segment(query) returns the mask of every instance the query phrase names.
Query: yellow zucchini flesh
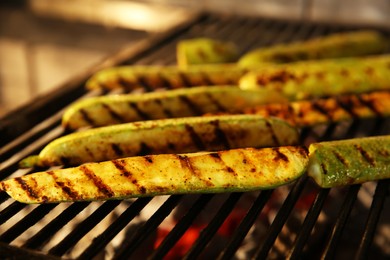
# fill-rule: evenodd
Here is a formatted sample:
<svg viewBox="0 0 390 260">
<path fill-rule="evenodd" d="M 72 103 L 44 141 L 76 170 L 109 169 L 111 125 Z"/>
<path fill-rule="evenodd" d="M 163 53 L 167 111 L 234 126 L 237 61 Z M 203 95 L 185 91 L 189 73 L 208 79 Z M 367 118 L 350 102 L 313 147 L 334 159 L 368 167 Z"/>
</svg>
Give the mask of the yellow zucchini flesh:
<svg viewBox="0 0 390 260">
<path fill-rule="evenodd" d="M 6 192 L 17 201 L 25 203 L 53 203 L 69 201 L 86 201 L 116 199 L 173 194 L 209 193 L 228 192 L 239 192 L 274 188 L 278 186 L 288 184 L 301 176 L 307 168 L 308 159 L 306 147 L 287 146 L 286 147 L 233 149 L 224 151 L 183 154 L 164 154 L 125 158 L 97 163 L 89 163 L 73 168 L 59 169 L 31 174 L 1 182 L 0 189 Z"/>
</svg>

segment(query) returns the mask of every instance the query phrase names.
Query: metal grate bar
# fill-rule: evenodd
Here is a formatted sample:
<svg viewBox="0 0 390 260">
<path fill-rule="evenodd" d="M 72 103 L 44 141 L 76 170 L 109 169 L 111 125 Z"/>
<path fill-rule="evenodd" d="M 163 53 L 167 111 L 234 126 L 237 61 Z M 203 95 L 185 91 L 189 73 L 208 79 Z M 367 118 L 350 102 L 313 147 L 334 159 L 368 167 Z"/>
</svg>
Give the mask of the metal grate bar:
<svg viewBox="0 0 390 260">
<path fill-rule="evenodd" d="M 90 202 L 81 202 L 79 203 L 73 203 L 68 207 L 60 214 L 49 223 L 36 234 L 27 240 L 22 247 L 25 248 L 29 248 L 34 249 L 43 246 L 47 240 L 51 237 L 70 221 L 90 204 Z"/>
<path fill-rule="evenodd" d="M 35 224 L 54 208 L 59 205 L 57 204 L 50 204 L 46 205 L 41 205 L 37 207 L 32 211 L 25 217 L 13 226 L 0 236 L 0 241 L 6 242 L 10 243 L 11 242 L 22 233 L 30 227 L 34 225 Z"/>
<path fill-rule="evenodd" d="M 357 195 L 360 189 L 361 185 L 354 185 L 350 187 L 342 205 L 335 224 L 331 234 L 327 242 L 324 252 L 323 251 L 322 259 L 334 259 L 338 244 L 338 242 L 341 236 L 345 226 L 354 204 L 357 198 Z"/>
<path fill-rule="evenodd" d="M 158 227 L 162 222 L 172 211 L 175 208 L 182 198 L 181 194 L 174 196 L 170 196 L 168 200 L 166 200 L 162 206 L 153 214 L 151 218 L 149 218 L 143 226 L 137 230 L 134 234 L 129 237 L 131 238 L 126 238 L 127 242 L 126 240 L 121 246 L 121 248 L 118 252 L 115 257 L 117 259 L 126 259 L 137 250 L 138 246 L 149 237 L 150 233 Z"/>
<path fill-rule="evenodd" d="M 283 204 L 270 227 L 266 235 L 266 238 L 260 246 L 258 250 L 255 255 L 256 255 L 255 259 L 266 259 L 269 251 L 273 245 L 275 240 L 279 234 L 289 215 L 304 188 L 307 178 L 308 177 L 304 176 L 297 181 L 292 189 L 289 193 Z"/>
<path fill-rule="evenodd" d="M 296 239 L 295 244 L 292 249 L 291 253 L 289 257 L 291 259 L 298 259 L 302 256 L 302 251 L 307 241 L 321 211 L 324 203 L 329 193 L 330 189 L 321 189 L 311 207 L 305 219 L 301 229 Z"/>
<path fill-rule="evenodd" d="M 356 259 L 367 259 L 369 255 L 369 250 L 376 231 L 376 229 L 384 203 L 389 192 L 390 179 L 386 179 L 378 182 L 373 199 L 370 210 L 368 218 L 366 224 L 364 233 L 356 255 Z"/>
<path fill-rule="evenodd" d="M 270 198 L 274 190 L 267 190 L 261 192 L 244 218 L 240 224 L 237 229 L 226 248 L 221 254 L 219 259 L 231 259 L 239 247 L 255 221 L 257 217 L 260 213 Z"/>
<path fill-rule="evenodd" d="M 77 258 L 82 259 L 90 259 L 98 253 L 132 220 L 136 217 L 139 213 L 152 199 L 151 197 L 149 198 L 140 198 L 135 201 L 119 216 L 117 220 L 108 227 L 104 232 L 94 239 L 90 246 Z M 175 206 L 179 200 L 178 200 L 174 202 Z M 145 232 L 144 236 L 145 235 L 149 232 Z M 173 208 L 169 208 L 169 213 L 171 209 Z M 141 243 L 141 241 L 138 242 Z"/>
<path fill-rule="evenodd" d="M 185 257 L 187 259 L 196 259 L 200 255 L 202 251 L 207 245 L 221 226 L 228 216 L 231 213 L 238 201 L 241 197 L 243 193 L 232 193 L 229 197 L 224 203 L 215 216 L 206 227 L 202 231 L 192 247 L 187 253 Z"/>
<path fill-rule="evenodd" d="M 192 223 L 198 215 L 213 197 L 213 194 L 205 194 L 201 195 L 184 217 L 180 220 L 167 236 L 162 242 L 161 244 L 152 255 L 150 259 L 162 259 L 169 251 L 182 236 Z"/>
<path fill-rule="evenodd" d="M 9 220 L 9 219 L 15 215 L 21 210 L 27 206 L 26 204 L 20 203 L 16 201 L 15 201 L 0 212 L 0 224 L 2 224 Z"/>
<path fill-rule="evenodd" d="M 119 201 L 108 201 L 104 203 L 87 218 L 76 226 L 74 230 L 70 233 L 59 243 L 55 246 L 49 250 L 49 254 L 55 255 L 56 256 L 60 256 L 64 254 L 73 246 L 87 233 L 95 226 L 106 216 L 116 207 L 122 202 L 118 200 Z"/>
</svg>

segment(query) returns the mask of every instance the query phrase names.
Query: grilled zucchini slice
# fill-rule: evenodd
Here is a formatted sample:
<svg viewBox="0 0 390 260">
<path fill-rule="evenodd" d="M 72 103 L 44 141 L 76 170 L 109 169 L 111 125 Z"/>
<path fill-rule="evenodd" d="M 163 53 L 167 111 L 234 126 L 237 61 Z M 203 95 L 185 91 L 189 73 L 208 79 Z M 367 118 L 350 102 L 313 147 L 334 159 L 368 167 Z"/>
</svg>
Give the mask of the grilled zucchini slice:
<svg viewBox="0 0 390 260">
<path fill-rule="evenodd" d="M 312 177 L 319 186 L 326 188 L 363 183 L 364 182 L 390 178 L 390 173 L 389 169 L 390 161 L 390 136 L 377 136 L 375 137 L 367 137 L 344 140 L 315 143 L 310 145 L 309 150 L 310 157 L 308 169 L 308 175 Z"/>
<path fill-rule="evenodd" d="M 195 117 L 143 121 L 97 128 L 76 132 L 56 139 L 47 145 L 39 154 L 28 157 L 20 162 L 21 168 L 37 166 L 44 167 L 58 165 L 73 166 L 88 162 L 95 162 L 140 155 L 166 153 L 183 153 L 201 151 L 211 151 L 235 148 L 275 146 L 297 144 L 299 137 L 297 130 L 286 122 L 276 118 L 266 118 L 256 115 L 224 115 L 223 116 Z"/>
<path fill-rule="evenodd" d="M 175 194 L 233 192 L 240 192 L 272 188 L 289 183 L 300 177 L 306 170 L 308 159 L 306 148 L 292 146 L 256 149 L 255 148 L 237 149 L 223 151 L 186 154 L 165 154 L 126 158 L 98 163 L 89 163 L 74 168 L 58 169 L 44 172 L 40 172 L 0 182 L 0 190 L 6 191 L 14 199 L 24 203 L 54 203 L 68 201 L 83 201 L 117 199 L 124 199 L 135 197 Z"/>
</svg>

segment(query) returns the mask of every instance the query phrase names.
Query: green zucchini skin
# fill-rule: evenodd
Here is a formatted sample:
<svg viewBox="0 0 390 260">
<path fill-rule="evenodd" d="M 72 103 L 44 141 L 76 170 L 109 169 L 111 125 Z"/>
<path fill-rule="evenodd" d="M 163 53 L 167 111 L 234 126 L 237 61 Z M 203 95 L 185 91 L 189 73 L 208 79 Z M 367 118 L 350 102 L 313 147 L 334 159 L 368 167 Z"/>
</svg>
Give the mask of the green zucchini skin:
<svg viewBox="0 0 390 260">
<path fill-rule="evenodd" d="M 342 94 L 363 93 L 373 91 L 386 90 L 390 90 L 390 54 L 385 55 L 369 56 L 362 58 L 349 58 L 330 60 L 315 61 L 294 63 L 286 65 L 272 66 L 248 73 L 240 79 L 239 87 L 243 89 L 253 89 L 260 88 L 278 91 L 287 98 L 292 101 L 306 99 L 341 95 Z"/>
<path fill-rule="evenodd" d="M 118 199 L 173 194 L 240 192 L 274 188 L 278 186 L 290 183 L 304 174 L 308 161 L 307 149 L 299 146 L 284 146 L 278 147 L 257 149 L 253 148 L 233 149 L 224 151 L 182 154 L 164 154 L 125 158 L 97 163 L 89 163 L 76 167 L 39 172 L 0 182 L 0 191 L 5 191 L 16 200 L 23 203 L 55 203 L 69 201 L 84 201 Z"/>
<path fill-rule="evenodd" d="M 298 143 L 299 135 L 296 129 L 284 121 L 276 118 L 266 118 L 256 115 L 222 115 L 220 116 L 196 117 L 143 121 L 97 128 L 76 132 L 56 139 L 50 143 L 40 152 L 38 156 L 28 157 L 20 162 L 20 167 L 24 168 L 36 166 L 45 167 L 59 165 L 74 166 L 88 162 L 96 162 L 126 157 L 151 154 L 170 153 L 183 153 L 201 151 L 211 151 L 236 148 L 251 147 L 261 147 L 285 145 L 290 145 Z"/>
<path fill-rule="evenodd" d="M 179 41 L 176 47 L 176 51 L 177 63 L 178 67 L 186 69 L 190 66 L 200 64 L 211 64 L 226 63 L 235 62 L 239 55 L 239 51 L 237 46 L 233 42 L 223 41 L 205 37 L 196 38 L 186 39 Z"/>
<path fill-rule="evenodd" d="M 383 53 L 389 46 L 389 40 L 378 32 L 371 30 L 366 30 L 362 31 L 356 31 L 337 33 L 304 41 L 288 43 L 261 48 L 253 50 L 242 56 L 238 61 L 238 65 L 242 67 L 250 67 L 265 66 L 271 64 L 280 64 L 308 60 L 326 59 L 348 57 L 359 56 Z"/>
<path fill-rule="evenodd" d="M 62 119 L 62 124 L 65 129 L 72 131 L 86 127 L 97 127 L 130 122 L 159 119 L 198 116 L 209 113 L 215 113 L 220 112 L 233 113 L 252 106 L 274 102 L 279 103 L 288 100 L 275 92 L 265 91 L 261 89 L 249 90 L 242 90 L 234 86 L 216 86 L 214 87 L 197 87 L 185 89 L 179 89 L 139 94 L 129 94 L 111 95 L 87 98 L 74 103 L 66 109 Z"/>
<path fill-rule="evenodd" d="M 363 183 L 364 182 L 390 178 L 390 136 L 378 136 L 374 137 L 368 137 L 344 140 L 315 143 L 309 146 L 309 156 L 308 175 L 311 176 L 320 187 L 327 188 Z"/>
<path fill-rule="evenodd" d="M 339 122 L 348 120 L 381 117 L 390 117 L 390 91 L 378 91 L 376 92 L 365 93 L 353 95 L 344 95 L 336 97 L 316 99 L 314 100 L 302 100 L 285 103 L 277 103 L 261 105 L 250 108 L 244 109 L 242 113 L 249 114 L 255 114 L 267 117 L 276 117 L 286 121 L 297 127 L 303 127 L 314 126 L 320 124 L 328 124 L 332 122 Z"/>
<path fill-rule="evenodd" d="M 158 89 L 174 89 L 187 87 L 225 85 L 237 85 L 240 78 L 249 70 L 236 66 L 236 64 L 204 64 L 189 66 L 186 70 L 175 66 L 121 66 L 104 69 L 94 74 L 86 83 L 86 88 L 91 90 L 96 89 L 101 89 L 109 91 L 115 89 L 121 89 L 125 91 L 131 91 L 142 88 L 148 91 L 152 91 Z"/>
</svg>

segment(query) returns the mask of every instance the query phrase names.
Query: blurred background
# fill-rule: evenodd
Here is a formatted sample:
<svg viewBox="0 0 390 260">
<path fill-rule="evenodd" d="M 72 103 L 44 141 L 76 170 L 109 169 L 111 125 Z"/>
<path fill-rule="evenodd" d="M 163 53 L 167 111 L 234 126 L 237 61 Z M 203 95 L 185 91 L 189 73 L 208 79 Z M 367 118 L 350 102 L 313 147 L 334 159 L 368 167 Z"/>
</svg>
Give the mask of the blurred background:
<svg viewBox="0 0 390 260">
<path fill-rule="evenodd" d="M 0 2 L 0 117 L 12 110 L 30 101 L 39 95 L 43 95 L 56 88 L 66 81 L 117 52 L 149 37 L 163 32 L 185 21 L 200 12 L 215 12 L 229 15 L 262 16 L 282 19 L 370 25 L 390 28 L 390 0 L 242 0 L 238 1 L 228 0 L 189 0 L 185 1 L 173 0 L 151 0 L 147 1 L 113 0 L 39 0 L 30 1 L 10 0 Z"/>
</svg>

